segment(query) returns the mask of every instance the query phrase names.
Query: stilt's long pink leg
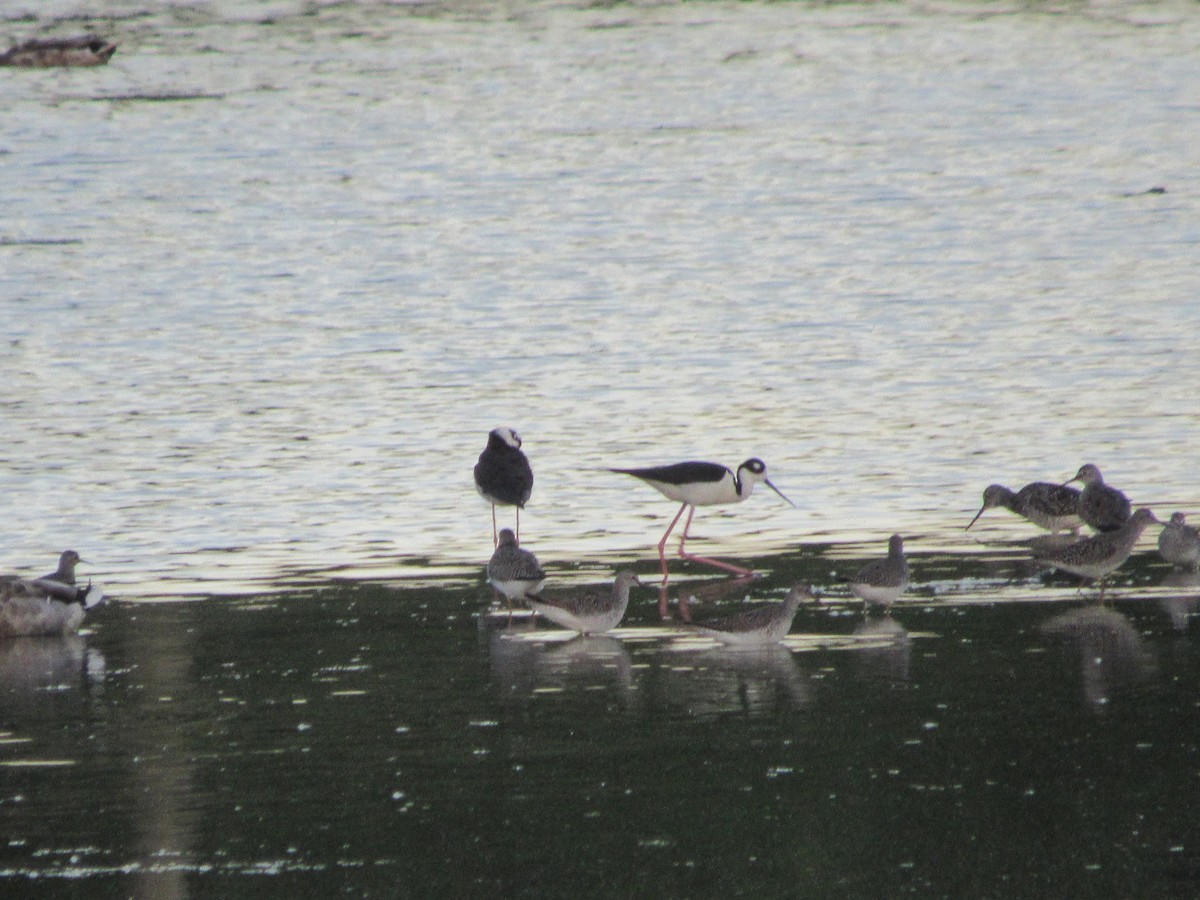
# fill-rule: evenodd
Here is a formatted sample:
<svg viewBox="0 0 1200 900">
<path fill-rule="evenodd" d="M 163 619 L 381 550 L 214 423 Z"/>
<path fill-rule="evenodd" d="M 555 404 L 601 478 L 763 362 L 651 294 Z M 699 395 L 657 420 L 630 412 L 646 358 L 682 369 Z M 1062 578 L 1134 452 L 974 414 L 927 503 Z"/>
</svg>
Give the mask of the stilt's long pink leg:
<svg viewBox="0 0 1200 900">
<path fill-rule="evenodd" d="M 492 508 L 493 532 L 493 538 L 494 550 L 498 545 L 498 539 L 496 517 L 496 508 L 495 503 L 491 504 Z"/>
<path fill-rule="evenodd" d="M 660 563 L 663 576 L 663 585 L 665 586 L 669 578 L 669 573 L 665 555 L 665 546 L 670 535 L 676 525 L 684 510 L 689 508 L 689 504 L 683 503 L 658 544 L 658 548 L 660 556 Z"/>
<path fill-rule="evenodd" d="M 515 536 L 518 547 L 520 543 L 520 509 L 519 505 L 516 509 L 516 531 Z"/>
<path fill-rule="evenodd" d="M 732 564 L 709 558 L 686 553 L 685 546 L 695 507 L 691 507 L 691 511 L 686 522 L 681 539 L 679 553 L 680 557 L 692 561 L 707 564 L 741 576 L 750 576 L 754 574 L 753 570 L 746 569 Z"/>
</svg>

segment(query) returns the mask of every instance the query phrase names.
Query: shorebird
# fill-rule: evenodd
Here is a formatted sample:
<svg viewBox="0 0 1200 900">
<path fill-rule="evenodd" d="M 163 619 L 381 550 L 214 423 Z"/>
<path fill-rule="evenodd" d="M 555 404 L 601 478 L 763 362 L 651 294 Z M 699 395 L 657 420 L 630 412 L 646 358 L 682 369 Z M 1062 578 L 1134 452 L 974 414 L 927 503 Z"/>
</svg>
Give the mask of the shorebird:
<svg viewBox="0 0 1200 900">
<path fill-rule="evenodd" d="M 498 545 L 487 565 L 487 578 L 490 584 L 506 597 L 511 612 L 513 599 L 524 600 L 528 597 L 539 593 L 545 582 L 545 573 L 532 552 L 519 548 L 513 530 L 506 528 L 499 532 Z"/>
<path fill-rule="evenodd" d="M 624 616 L 628 605 L 631 586 L 643 584 L 634 573 L 627 571 L 618 572 L 611 590 L 569 596 L 560 598 L 543 597 L 527 597 L 528 604 L 537 613 L 563 627 L 584 635 L 591 635 L 606 632 L 616 627 Z"/>
<path fill-rule="evenodd" d="M 83 561 L 77 552 L 73 550 L 65 550 L 60 555 L 58 565 L 55 571 L 41 577 L 36 581 L 52 581 L 66 585 L 75 585 L 76 581 L 75 570 L 78 564 Z"/>
<path fill-rule="evenodd" d="M 512 428 L 500 427 L 489 432 L 487 445 L 480 455 L 474 469 L 474 479 L 478 491 L 492 506 L 494 548 L 499 545 L 496 529 L 496 505 L 508 505 L 517 507 L 515 536 L 519 544 L 519 513 L 531 495 L 534 477 L 528 459 L 521 450 L 522 440 Z"/>
<path fill-rule="evenodd" d="M 697 623 L 694 628 L 725 645 L 747 647 L 774 644 L 783 640 L 789 632 L 800 603 L 804 600 L 814 598 L 809 583 L 795 585 L 782 602 L 761 604 L 723 618 Z"/>
<path fill-rule="evenodd" d="M 34 39 L 14 46 L 0 56 L 0 66 L 8 66 L 34 68 L 57 67 L 90 67 L 106 64 L 117 48 L 115 44 L 94 36 L 82 36 L 62 39 Z"/>
<path fill-rule="evenodd" d="M 0 578 L 0 636 L 27 636 L 64 634 L 77 631 L 86 611 L 104 600 L 103 590 L 98 586 L 77 587 L 74 569 L 80 558 L 75 551 L 68 550 L 61 554 L 59 566 L 54 573 L 35 579 L 23 579 L 12 577 Z"/>
<path fill-rule="evenodd" d="M 685 547 L 689 529 L 696 507 L 743 502 L 750 496 L 756 483 L 763 482 L 791 505 L 795 506 L 768 478 L 765 462 L 756 458 L 751 458 L 742 463 L 735 473 L 727 467 L 716 463 L 692 461 L 656 467 L 640 468 L 613 468 L 608 471 L 633 476 L 643 481 L 670 499 L 682 503 L 658 545 L 663 582 L 667 582 L 669 576 L 665 553 L 665 545 L 671 533 L 685 510 L 688 514 L 680 541 L 679 554 L 681 558 L 714 566 L 739 575 L 748 576 L 754 574 L 751 570 L 720 561 L 687 553 Z"/>
<path fill-rule="evenodd" d="M 1166 562 L 1183 569 L 1195 569 L 1200 561 L 1200 532 L 1194 527 L 1186 524 L 1185 514 L 1176 511 L 1160 533 L 1158 540 L 1159 553 Z"/>
<path fill-rule="evenodd" d="M 907 589 L 910 579 L 910 572 L 908 563 L 904 553 L 902 536 L 894 533 L 889 540 L 887 558 L 874 560 L 862 568 L 849 582 L 852 593 L 864 601 L 864 608 L 871 605 L 881 606 L 887 608 Z"/>
<path fill-rule="evenodd" d="M 1035 554 L 1036 560 L 1060 570 L 1069 572 L 1090 580 L 1099 580 L 1101 585 L 1101 599 L 1103 599 L 1105 577 L 1120 567 L 1130 556 L 1135 545 L 1145 528 L 1152 523 L 1161 524 L 1149 508 L 1140 508 L 1116 531 L 1106 532 L 1084 538 L 1065 547 L 1042 550 Z"/>
<path fill-rule="evenodd" d="M 1084 486 L 1079 499 L 1078 513 L 1083 522 L 1100 532 L 1113 532 L 1122 527 L 1130 518 L 1131 504 L 1127 497 L 1120 491 L 1105 484 L 1099 469 L 1093 464 L 1082 465 L 1076 475 L 1063 485 L 1068 485 L 1074 482 L 1082 482 Z"/>
<path fill-rule="evenodd" d="M 991 484 L 983 491 L 983 506 L 964 530 L 969 530 L 987 509 L 998 507 L 1008 509 L 1039 527 L 1054 533 L 1063 530 L 1076 531 L 1082 523 L 1078 513 L 1080 491 L 1070 487 L 1046 482 L 1032 482 L 1015 492 L 999 484 Z"/>
</svg>

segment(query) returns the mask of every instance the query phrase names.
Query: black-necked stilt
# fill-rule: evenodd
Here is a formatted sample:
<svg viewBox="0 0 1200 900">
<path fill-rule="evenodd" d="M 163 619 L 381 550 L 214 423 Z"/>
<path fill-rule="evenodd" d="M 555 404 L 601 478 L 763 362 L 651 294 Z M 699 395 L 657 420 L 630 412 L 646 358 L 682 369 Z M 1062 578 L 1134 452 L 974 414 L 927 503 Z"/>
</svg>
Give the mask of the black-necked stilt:
<svg viewBox="0 0 1200 900">
<path fill-rule="evenodd" d="M 1200 532 L 1195 527 L 1187 525 L 1185 515 L 1176 511 L 1160 533 L 1158 541 L 1159 552 L 1163 559 L 1174 566 L 1184 569 L 1195 569 L 1200 561 Z"/>
<path fill-rule="evenodd" d="M 910 579 L 910 569 L 904 553 L 903 539 L 901 535 L 895 533 L 889 540 L 887 557 L 870 562 L 848 581 L 851 591 L 864 602 L 864 606 L 874 605 L 888 608 L 907 589 Z"/>
<path fill-rule="evenodd" d="M 746 647 L 773 644 L 782 641 L 789 632 L 800 603 L 806 599 L 815 599 L 809 584 L 799 584 L 793 587 L 783 602 L 761 604 L 749 609 L 723 618 L 697 623 L 693 628 L 725 645 Z"/>
<path fill-rule="evenodd" d="M 31 67 L 43 68 L 50 67 L 91 67 L 107 63 L 117 48 L 116 44 L 88 35 L 71 38 L 45 39 L 34 39 L 16 45 L 0 55 L 0 66 Z"/>
<path fill-rule="evenodd" d="M 474 469 L 475 484 L 480 494 L 492 504 L 494 546 L 498 545 L 495 510 L 496 505 L 508 505 L 517 507 L 517 520 L 515 536 L 519 544 L 519 513 L 531 495 L 534 478 L 528 459 L 521 450 L 521 438 L 512 428 L 500 427 L 489 432 L 487 445 L 480 455 Z"/>
<path fill-rule="evenodd" d="M 614 468 L 609 471 L 633 476 L 645 482 L 668 498 L 682 504 L 658 545 L 664 585 L 669 576 L 665 555 L 665 545 L 671 533 L 685 510 L 688 514 L 680 541 L 679 554 L 681 558 L 711 565 L 744 576 L 753 575 L 751 570 L 720 561 L 687 553 L 685 547 L 689 529 L 696 507 L 736 503 L 746 500 L 751 494 L 755 483 L 763 482 L 791 505 L 795 506 L 768 478 L 765 462 L 756 458 L 751 458 L 742 463 L 735 472 L 722 465 L 709 462 L 691 461 L 657 467 L 639 468 Z"/>
<path fill-rule="evenodd" d="M 1160 523 L 1149 508 L 1139 508 L 1118 530 L 1101 533 L 1085 538 L 1063 547 L 1040 550 L 1035 555 L 1036 560 L 1052 567 L 1075 574 L 1086 579 L 1099 580 L 1101 584 L 1101 599 L 1103 599 L 1105 577 L 1120 567 L 1130 556 L 1143 531 L 1149 524 Z"/>
<path fill-rule="evenodd" d="M 1081 466 L 1076 475 L 1064 484 L 1080 481 L 1085 485 L 1080 494 L 1078 512 L 1083 522 L 1099 532 L 1112 532 L 1118 530 L 1129 520 L 1131 513 L 1131 504 L 1125 494 L 1105 483 L 1098 467 L 1091 463 Z"/>
<path fill-rule="evenodd" d="M 643 584 L 634 573 L 627 571 L 618 572 L 611 590 L 580 594 L 557 598 L 553 597 L 528 598 L 527 602 L 536 613 L 565 628 L 587 635 L 606 632 L 616 627 L 624 616 L 627 609 L 631 587 Z"/>
<path fill-rule="evenodd" d="M 544 584 L 546 576 L 533 553 L 518 546 L 514 532 L 506 527 L 499 532 L 498 545 L 487 566 L 487 577 L 490 584 L 506 597 L 510 611 L 514 599 L 524 601 L 528 596 L 538 594 Z"/>
<path fill-rule="evenodd" d="M 1016 492 L 999 484 L 991 484 L 983 491 L 983 505 L 965 529 L 970 529 L 987 509 L 998 507 L 1008 509 L 1039 527 L 1054 533 L 1063 530 L 1075 531 L 1082 523 L 1078 515 L 1079 491 L 1068 486 L 1043 482 L 1033 482 L 1026 485 Z"/>
</svg>

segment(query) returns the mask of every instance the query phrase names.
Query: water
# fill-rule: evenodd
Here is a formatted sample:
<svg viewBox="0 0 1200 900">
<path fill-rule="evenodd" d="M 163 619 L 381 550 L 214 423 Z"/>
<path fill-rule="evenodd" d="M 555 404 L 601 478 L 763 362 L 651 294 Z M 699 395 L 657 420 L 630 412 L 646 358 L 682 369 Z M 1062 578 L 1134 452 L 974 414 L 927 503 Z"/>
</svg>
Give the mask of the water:
<svg viewBox="0 0 1200 900">
<path fill-rule="evenodd" d="M 1158 515 L 1200 509 L 1192 449 L 1197 444 L 1194 258 L 1200 240 L 1197 15 L 1172 2 L 1037 11 L 991 5 L 323 5 L 228 3 L 158 9 L 112 2 L 98 26 L 121 44 L 110 66 L 87 72 L 4 72 L 0 79 L 0 490 L 11 510 L 0 543 L 3 569 L 42 572 L 70 545 L 116 599 L 81 639 L 6 646 L 3 721 L 14 740 L 0 806 L 9 844 L 0 871 L 26 888 L 35 872 L 154 894 L 256 891 L 268 872 L 289 889 L 490 893 L 522 884 L 594 894 L 881 893 L 1187 895 L 1195 886 L 1197 836 L 1182 811 L 1195 770 L 1194 587 L 1155 561 L 1151 533 L 1121 575 L 1114 619 L 1082 630 L 1125 636 L 1098 656 L 1049 621 L 1085 608 L 1068 579 L 1041 580 L 1026 566 L 1028 529 L 998 510 L 963 535 L 989 481 L 1065 480 L 1085 461 Z M 752 593 L 775 597 L 801 576 L 827 589 L 901 531 L 914 560 L 916 602 L 894 616 L 911 640 L 830 645 L 859 621 L 838 604 L 797 621 L 807 641 L 744 668 L 657 631 L 582 651 L 476 630 L 491 522 L 469 476 L 488 429 L 504 423 L 521 431 L 538 480 L 521 532 L 560 585 L 603 579 L 619 564 L 654 572 L 653 546 L 675 509 L 652 491 L 603 467 L 762 456 L 798 511 L 764 491 L 738 507 L 699 513 L 695 550 L 750 560 L 769 575 Z M 634 627 L 656 626 L 653 596 L 631 605 Z M 37 8 L 39 24 L 79 10 L 57 1 Z M 39 29 L 13 11 L 4 32 L 22 38 Z M 1042 867 L 1027 865 L 1046 845 L 1062 849 Z"/>
</svg>

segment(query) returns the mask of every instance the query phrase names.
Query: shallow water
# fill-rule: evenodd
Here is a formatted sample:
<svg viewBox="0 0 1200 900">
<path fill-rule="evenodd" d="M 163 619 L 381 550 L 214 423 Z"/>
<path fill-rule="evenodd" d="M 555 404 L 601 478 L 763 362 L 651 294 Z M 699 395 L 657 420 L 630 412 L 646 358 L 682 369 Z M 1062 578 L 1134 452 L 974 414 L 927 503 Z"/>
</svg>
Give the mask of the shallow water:
<svg viewBox="0 0 1200 900">
<path fill-rule="evenodd" d="M 12 885 L 168 896 L 259 891 L 264 882 L 310 893 L 692 895 L 1190 896 L 1200 867 L 1187 787 L 1196 779 L 1196 584 L 1157 562 L 1149 532 L 1106 608 L 1028 565 L 1030 529 L 997 510 L 963 533 L 989 481 L 1066 480 L 1085 460 L 1158 515 L 1199 509 L 1195 249 L 1200 237 L 1200 22 L 1193 7 L 1171 3 L 1036 9 L 995 5 L 454 5 L 225 3 L 157 8 L 111 2 L 99 27 L 121 45 L 111 65 L 91 71 L 0 72 L 0 490 L 10 510 L 0 538 L 1 568 L 39 574 L 69 545 L 115 599 L 78 638 L 0 646 L 2 876 Z M 488 430 L 501 423 L 519 429 L 538 478 L 521 532 L 560 586 L 601 580 L 622 564 L 647 574 L 674 505 L 605 466 L 761 456 L 798 511 L 764 490 L 742 505 L 698 514 L 695 550 L 749 561 L 769 577 L 745 588 L 676 565 L 676 579 L 713 611 L 811 579 L 835 602 L 803 611 L 787 647 L 750 661 L 699 647 L 658 622 L 654 591 L 636 598 L 617 638 L 578 644 L 508 633 L 484 617 L 491 518 L 469 475 Z M 916 577 L 908 606 L 864 623 L 837 581 L 882 550 L 893 531 L 905 533 Z M 24 38 L 79 8 L 56 0 L 3 29 Z"/>
</svg>

